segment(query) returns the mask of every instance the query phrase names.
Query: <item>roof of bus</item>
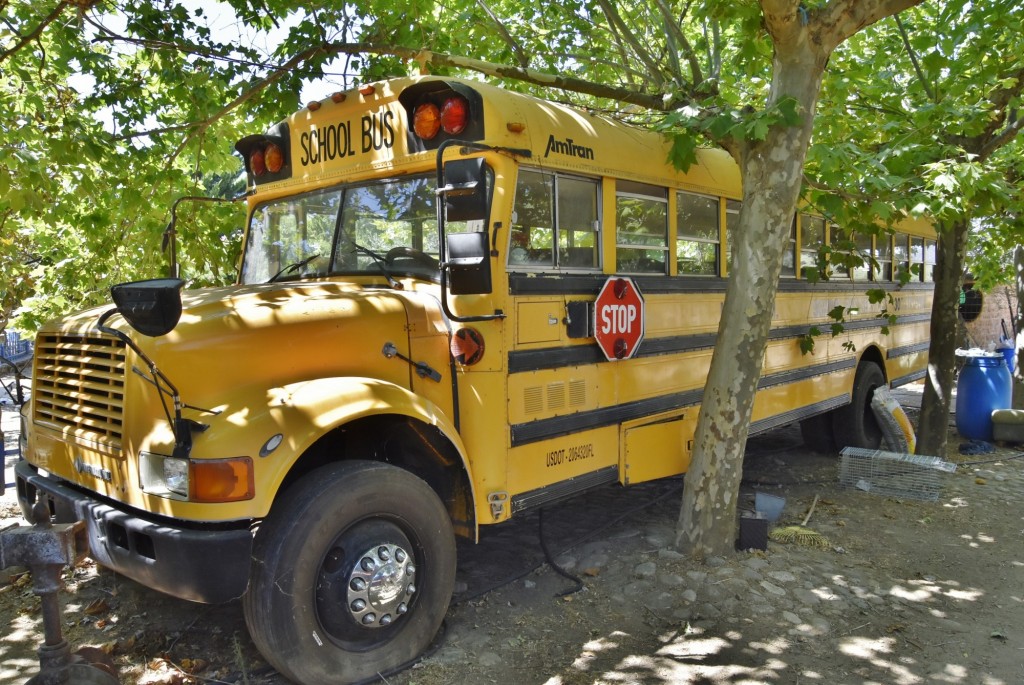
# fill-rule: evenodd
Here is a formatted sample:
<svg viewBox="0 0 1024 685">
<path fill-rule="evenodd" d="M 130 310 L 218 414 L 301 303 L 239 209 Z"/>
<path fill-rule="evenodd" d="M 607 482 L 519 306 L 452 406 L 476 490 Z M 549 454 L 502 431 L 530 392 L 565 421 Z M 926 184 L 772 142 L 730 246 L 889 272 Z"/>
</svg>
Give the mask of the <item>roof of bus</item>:
<svg viewBox="0 0 1024 685">
<path fill-rule="evenodd" d="M 697 162 L 683 173 L 669 163 L 670 142 L 662 134 L 578 109 L 513 91 L 478 80 L 430 75 L 389 79 L 333 95 L 292 114 L 284 123 L 290 132 L 292 171 L 289 179 L 260 186 L 263 192 L 330 182 L 344 176 L 355 178 L 377 174 L 385 167 L 398 172 L 423 171 L 434 166 L 437 152 L 411 149 L 411 125 L 400 97 L 404 91 L 454 84 L 477 93 L 483 106 L 483 137 L 478 141 L 487 145 L 531 151 L 525 165 L 586 175 L 615 177 L 735 199 L 742 198 L 740 169 L 729 153 L 717 148 L 697 148 Z M 932 224 L 928 220 L 907 218 L 897 223 L 897 229 L 919 235 L 934 235 Z"/>
<path fill-rule="evenodd" d="M 435 161 L 434 151 L 416 152 L 407 146 L 406 133 L 411 128 L 405 110 L 398 99 L 404 90 L 430 83 L 458 84 L 479 94 L 483 107 L 485 136 L 478 141 L 492 146 L 531 150 L 531 155 L 525 164 L 595 176 L 609 176 L 737 198 L 741 195 L 739 169 L 729 154 L 719 149 L 697 149 L 697 162 L 685 173 L 679 172 L 668 161 L 669 143 L 663 135 L 557 103 L 514 92 L 482 81 L 434 76 L 389 79 L 326 98 L 291 115 L 286 121 L 291 132 L 292 179 L 287 185 L 310 182 L 384 164 L 403 167 Z M 333 159 L 309 159 L 322 156 L 310 148 L 310 133 L 315 131 L 319 141 L 327 136 L 335 154 Z M 380 138 L 389 134 L 383 127 L 384 113 L 391 112 L 389 125 L 394 129 L 394 147 L 379 146 Z"/>
</svg>

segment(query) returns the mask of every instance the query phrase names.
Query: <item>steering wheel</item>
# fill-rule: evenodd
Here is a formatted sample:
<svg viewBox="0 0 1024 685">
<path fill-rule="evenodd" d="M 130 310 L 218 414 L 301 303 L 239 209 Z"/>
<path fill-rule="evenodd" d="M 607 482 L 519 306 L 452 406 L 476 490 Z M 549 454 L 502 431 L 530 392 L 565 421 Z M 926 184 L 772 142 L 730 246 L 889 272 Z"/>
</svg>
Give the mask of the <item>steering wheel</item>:
<svg viewBox="0 0 1024 685">
<path fill-rule="evenodd" d="M 389 250 L 385 256 L 385 263 L 390 266 L 394 264 L 397 259 L 402 258 L 407 258 L 424 266 L 432 270 L 438 269 L 438 261 L 429 255 L 419 250 L 406 246 L 398 246 Z"/>
</svg>

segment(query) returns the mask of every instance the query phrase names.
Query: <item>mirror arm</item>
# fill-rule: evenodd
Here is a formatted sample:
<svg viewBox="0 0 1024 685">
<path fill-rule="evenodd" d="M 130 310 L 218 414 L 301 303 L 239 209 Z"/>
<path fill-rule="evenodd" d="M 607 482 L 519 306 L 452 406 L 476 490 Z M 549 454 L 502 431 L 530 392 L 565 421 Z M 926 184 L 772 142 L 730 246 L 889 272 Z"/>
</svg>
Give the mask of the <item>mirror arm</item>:
<svg viewBox="0 0 1024 685">
<path fill-rule="evenodd" d="M 178 389 L 170 380 L 142 350 L 130 336 L 118 330 L 105 325 L 107 320 L 114 314 L 119 313 L 118 308 L 113 308 L 104 312 L 99 318 L 96 325 L 99 331 L 113 336 L 125 343 L 148 367 L 150 374 L 164 384 L 166 388 L 161 388 L 159 382 L 153 381 L 159 393 L 170 393 L 173 404 L 174 414 L 173 418 L 168 415 L 167 419 L 171 424 L 175 442 L 173 456 L 188 459 L 192 446 L 192 430 L 205 430 L 204 426 L 188 419 L 184 419 L 182 415 L 182 404 Z M 166 414 L 166 406 L 161 396 L 161 401 Z"/>
<path fill-rule="evenodd" d="M 173 202 L 171 210 L 171 218 L 163 233 L 161 251 L 166 252 L 170 246 L 170 256 L 169 277 L 174 278 L 180 278 L 180 270 L 177 257 L 176 222 L 176 211 L 179 204 L 183 201 L 210 202 L 219 203 L 233 203 L 245 198 L 246 194 L 244 193 L 232 198 L 220 198 L 201 196 L 183 196 L 178 198 Z"/>
</svg>

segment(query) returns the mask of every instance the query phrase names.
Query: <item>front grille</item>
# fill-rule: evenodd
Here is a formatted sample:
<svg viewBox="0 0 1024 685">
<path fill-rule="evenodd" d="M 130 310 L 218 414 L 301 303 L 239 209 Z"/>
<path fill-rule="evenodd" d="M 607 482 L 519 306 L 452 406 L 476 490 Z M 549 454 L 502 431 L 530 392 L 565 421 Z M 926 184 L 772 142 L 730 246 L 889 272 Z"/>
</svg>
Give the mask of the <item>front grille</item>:
<svg viewBox="0 0 1024 685">
<path fill-rule="evenodd" d="M 97 436 L 119 443 L 121 438 L 125 373 L 125 344 L 117 339 L 98 335 L 43 334 L 37 338 L 35 376 L 33 382 L 36 421 L 51 424 L 58 428 L 72 428 L 76 434 Z"/>
</svg>

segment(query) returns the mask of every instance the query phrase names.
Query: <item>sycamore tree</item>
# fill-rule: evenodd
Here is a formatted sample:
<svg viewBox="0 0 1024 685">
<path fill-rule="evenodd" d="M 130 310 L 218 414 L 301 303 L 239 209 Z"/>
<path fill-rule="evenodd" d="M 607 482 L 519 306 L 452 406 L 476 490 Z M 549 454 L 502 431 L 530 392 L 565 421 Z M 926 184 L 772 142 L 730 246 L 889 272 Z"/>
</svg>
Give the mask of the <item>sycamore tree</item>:
<svg viewBox="0 0 1024 685">
<path fill-rule="evenodd" d="M 1022 195 L 1020 181 L 1024 155 L 1019 134 L 1024 122 L 1017 114 L 1024 88 L 1024 40 L 1020 31 L 1024 9 L 1014 0 L 998 0 L 987 3 L 954 2 L 922 4 L 916 11 L 892 18 L 851 39 L 849 49 L 838 53 L 831 66 L 833 74 L 823 91 L 822 112 L 808 167 L 814 189 L 814 200 L 831 214 L 849 219 L 859 209 L 885 222 L 912 213 L 932 217 L 939 233 L 928 370 L 918 432 L 918 453 L 945 455 L 949 404 L 954 381 L 957 340 L 958 297 L 966 265 L 968 242 L 975 225 L 972 265 L 985 285 L 1009 280 L 1012 246 L 1021 242 Z"/>
<path fill-rule="evenodd" d="M 295 110 L 301 81 L 331 76 L 349 82 L 421 71 L 483 74 L 517 88 L 587 106 L 665 132 L 674 139 L 673 161 L 683 168 L 693 160 L 697 144 L 718 144 L 734 155 L 744 179 L 744 194 L 719 337 L 705 391 L 680 518 L 678 542 L 698 556 L 733 548 L 742 458 L 784 250 L 799 194 L 822 83 L 834 53 L 850 39 L 881 20 L 920 4 L 923 0 L 762 0 L 751 2 L 646 0 L 628 3 L 600 0 L 529 5 L 501 0 L 395 3 L 391 0 L 325 5 L 299 12 L 293 2 L 233 0 L 217 6 L 232 13 L 240 27 L 277 36 L 268 48 L 216 34 L 203 10 L 180 3 L 21 2 L 0 3 L 0 96 L 6 112 L 0 161 L 0 213 L 6 230 L 31 234 L 31 249 L 39 263 L 30 273 L 37 295 L 24 311 L 29 324 L 47 314 L 100 298 L 108 283 L 163 268 L 159 241 L 173 196 L 200 193 L 210 176 L 239 168 L 230 154 L 231 141 Z M 226 281 L 235 215 L 227 208 L 182 224 L 185 270 L 195 283 Z"/>
</svg>

